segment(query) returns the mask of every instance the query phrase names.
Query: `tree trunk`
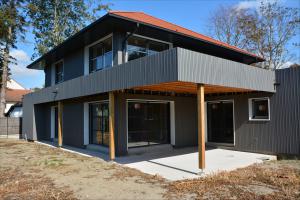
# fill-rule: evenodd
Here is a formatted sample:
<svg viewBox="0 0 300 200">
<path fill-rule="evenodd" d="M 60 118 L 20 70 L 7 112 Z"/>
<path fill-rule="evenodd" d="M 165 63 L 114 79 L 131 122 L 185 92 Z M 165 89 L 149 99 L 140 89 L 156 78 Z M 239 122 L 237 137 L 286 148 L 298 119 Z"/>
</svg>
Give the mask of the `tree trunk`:
<svg viewBox="0 0 300 200">
<path fill-rule="evenodd" d="M 11 38 L 12 31 L 10 26 L 8 29 L 8 39 L 5 46 L 3 58 L 2 75 L 1 87 L 0 96 L 0 117 L 4 117 L 6 104 L 6 91 L 8 76 L 8 72 L 9 54 L 9 41 Z"/>
</svg>

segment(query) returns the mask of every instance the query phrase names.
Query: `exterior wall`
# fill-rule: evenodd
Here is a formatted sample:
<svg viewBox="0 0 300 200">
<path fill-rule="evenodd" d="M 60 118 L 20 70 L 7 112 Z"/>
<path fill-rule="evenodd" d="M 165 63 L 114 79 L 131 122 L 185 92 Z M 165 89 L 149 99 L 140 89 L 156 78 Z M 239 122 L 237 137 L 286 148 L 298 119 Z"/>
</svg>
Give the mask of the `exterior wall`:
<svg viewBox="0 0 300 200">
<path fill-rule="evenodd" d="M 300 117 L 300 68 L 290 68 L 276 71 L 276 82 L 280 84 L 277 87 L 275 94 L 265 93 L 234 95 L 211 97 L 205 98 L 208 100 L 234 99 L 235 119 L 235 144 L 234 149 L 238 150 L 256 152 L 288 154 L 300 154 L 300 125 L 299 121 Z M 248 108 L 248 99 L 254 97 L 270 97 L 270 121 L 249 121 Z"/>
<path fill-rule="evenodd" d="M 70 80 L 84 75 L 84 50 L 82 49 L 74 53 L 63 58 L 64 66 L 64 81 Z M 45 87 L 50 87 L 52 83 L 52 79 L 54 80 L 52 77 L 52 69 L 50 68 L 54 67 L 51 62 L 45 68 L 44 73 L 45 71 Z"/>
<path fill-rule="evenodd" d="M 77 103 L 68 103 L 64 104 L 63 109 L 63 144 L 73 146 L 79 147 L 83 147 L 83 141 L 84 135 L 83 133 L 84 129 L 83 125 L 84 121 L 83 116 L 84 118 L 83 109 L 83 103 L 79 102 Z"/>
</svg>

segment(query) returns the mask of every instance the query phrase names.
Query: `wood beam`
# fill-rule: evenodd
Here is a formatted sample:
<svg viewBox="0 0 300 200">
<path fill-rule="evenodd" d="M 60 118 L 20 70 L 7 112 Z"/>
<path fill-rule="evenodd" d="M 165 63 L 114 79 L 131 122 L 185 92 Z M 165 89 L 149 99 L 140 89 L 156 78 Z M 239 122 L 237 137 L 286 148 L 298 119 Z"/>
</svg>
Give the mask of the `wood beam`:
<svg viewBox="0 0 300 200">
<path fill-rule="evenodd" d="M 62 120 L 63 116 L 62 117 L 63 113 L 63 106 L 62 102 L 59 101 L 58 104 L 58 147 L 61 147 L 62 145 L 63 130 L 61 129 L 63 128 L 62 125 L 63 121 L 62 123 L 63 118 Z"/>
<path fill-rule="evenodd" d="M 109 92 L 109 156 L 110 160 L 114 160 L 115 158 L 115 141 L 114 137 L 115 115 L 115 94 L 113 92 Z"/>
<path fill-rule="evenodd" d="M 204 85 L 202 84 L 198 84 L 197 87 L 197 106 L 198 114 L 197 112 L 198 120 L 197 118 L 198 128 L 198 149 L 199 169 L 202 169 L 202 171 L 205 167 L 205 115 L 204 111 L 205 107 L 204 96 Z"/>
</svg>

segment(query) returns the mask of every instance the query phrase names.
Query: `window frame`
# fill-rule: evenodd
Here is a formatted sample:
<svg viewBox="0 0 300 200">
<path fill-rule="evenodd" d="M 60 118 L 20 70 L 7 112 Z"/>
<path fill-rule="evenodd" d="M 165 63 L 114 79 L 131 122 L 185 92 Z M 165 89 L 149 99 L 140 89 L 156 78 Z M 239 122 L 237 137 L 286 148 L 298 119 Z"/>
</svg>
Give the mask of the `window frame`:
<svg viewBox="0 0 300 200">
<path fill-rule="evenodd" d="M 99 39 L 94 42 L 89 44 L 84 47 L 84 75 L 87 75 L 95 72 L 100 70 L 90 71 L 90 50 L 89 52 L 90 47 L 91 47 L 109 38 L 110 36 L 112 39 L 112 59 L 111 68 L 112 66 L 113 68 L 114 56 L 114 51 L 113 33 L 111 33 Z M 108 68 L 104 68 L 101 70 L 104 70 L 111 67 L 107 67 Z"/>
<path fill-rule="evenodd" d="M 61 59 L 57 61 L 53 64 L 53 66 L 54 70 L 53 68 L 54 74 L 53 72 L 54 79 L 53 77 L 54 83 L 54 85 L 57 84 L 64 82 L 64 59 Z M 61 61 L 62 63 L 62 80 L 57 82 L 56 81 L 56 72 L 57 74 L 56 68 L 56 64 L 60 63 Z"/>
<path fill-rule="evenodd" d="M 268 97 L 259 97 L 255 98 L 249 98 L 248 101 L 248 107 L 249 121 L 270 121 L 271 119 L 270 112 L 271 114 L 270 109 L 270 98 Z M 253 100 L 267 100 L 268 104 L 268 118 L 264 119 L 261 119 L 253 118 Z"/>
<path fill-rule="evenodd" d="M 169 48 L 168 49 L 174 48 L 173 47 L 173 43 L 157 39 L 141 35 L 137 34 L 132 34 L 129 32 L 127 32 L 127 37 L 128 35 L 132 36 L 137 37 L 144 39 L 151 40 L 156 42 L 165 43 L 163 44 L 168 44 Z M 128 61 L 128 47 L 127 49 L 128 44 L 128 40 L 126 40 L 125 55 L 125 63 L 129 62 Z M 147 52 L 148 54 L 148 50 L 147 48 Z M 148 56 L 150 55 L 145 55 Z"/>
</svg>

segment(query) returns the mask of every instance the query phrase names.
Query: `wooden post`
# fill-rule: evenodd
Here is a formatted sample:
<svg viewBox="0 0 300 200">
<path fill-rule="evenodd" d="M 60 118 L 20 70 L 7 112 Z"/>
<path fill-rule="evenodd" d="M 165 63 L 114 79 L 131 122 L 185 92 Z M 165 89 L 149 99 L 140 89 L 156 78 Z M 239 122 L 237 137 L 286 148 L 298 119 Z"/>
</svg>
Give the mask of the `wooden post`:
<svg viewBox="0 0 300 200">
<path fill-rule="evenodd" d="M 62 120 L 63 106 L 62 102 L 59 101 L 58 104 L 58 147 L 61 147 L 62 145 L 63 130 L 62 129 Z"/>
<path fill-rule="evenodd" d="M 113 92 L 110 92 L 109 95 L 109 154 L 110 160 L 114 160 L 115 158 L 115 148 L 114 131 L 114 127 L 115 123 L 114 119 L 115 115 L 115 96 Z"/>
<path fill-rule="evenodd" d="M 204 85 L 202 84 L 198 84 L 197 87 L 197 105 L 198 115 L 197 113 L 198 119 L 197 118 L 198 128 L 198 146 L 199 164 L 199 169 L 204 169 L 205 167 L 205 115 L 204 111 L 205 107 L 204 98 Z"/>
</svg>

